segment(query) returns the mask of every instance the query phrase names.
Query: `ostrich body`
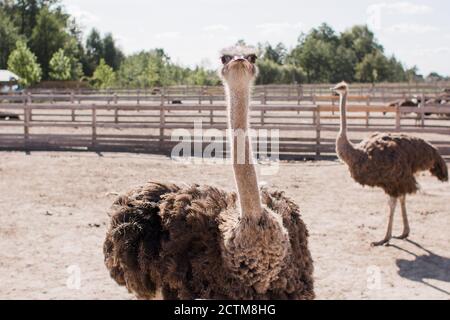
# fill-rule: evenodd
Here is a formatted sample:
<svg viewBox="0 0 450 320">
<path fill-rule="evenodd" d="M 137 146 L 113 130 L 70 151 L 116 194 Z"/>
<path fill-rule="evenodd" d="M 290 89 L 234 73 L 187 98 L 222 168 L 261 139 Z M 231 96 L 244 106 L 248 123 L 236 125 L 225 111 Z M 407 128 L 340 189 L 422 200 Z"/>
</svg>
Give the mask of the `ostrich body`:
<svg viewBox="0 0 450 320">
<path fill-rule="evenodd" d="M 410 232 L 406 208 L 406 195 L 415 193 L 418 189 L 415 174 L 428 170 L 441 181 L 448 181 L 448 170 L 445 162 L 435 147 L 421 139 L 401 134 L 376 133 L 356 146 L 352 144 L 347 137 L 346 105 L 348 90 L 348 85 L 344 82 L 337 85 L 333 90 L 340 95 L 340 103 L 341 127 L 336 141 L 337 153 L 340 159 L 347 164 L 352 177 L 355 181 L 364 186 L 381 187 L 389 197 L 389 215 L 387 231 L 384 240 L 371 244 L 377 246 L 387 244 L 392 237 L 393 217 L 398 200 L 400 200 L 404 230 L 399 239 L 404 239 L 408 237 Z"/>
<path fill-rule="evenodd" d="M 280 192 L 270 192 L 264 189 L 259 190 L 255 168 L 252 162 L 251 144 L 248 135 L 248 117 L 251 86 L 257 72 L 254 53 L 245 47 L 237 47 L 223 52 L 223 63 L 222 76 L 227 94 L 229 125 L 232 132 L 243 132 L 245 147 L 243 154 L 238 153 L 238 134 L 232 137 L 232 164 L 238 193 L 228 192 L 209 186 L 181 186 L 151 182 L 118 198 L 113 206 L 111 223 L 104 245 L 105 264 L 118 284 L 124 285 L 139 298 L 152 299 L 160 289 L 164 299 L 313 299 L 313 265 L 307 242 L 308 232 L 301 219 L 298 206 Z"/>
</svg>

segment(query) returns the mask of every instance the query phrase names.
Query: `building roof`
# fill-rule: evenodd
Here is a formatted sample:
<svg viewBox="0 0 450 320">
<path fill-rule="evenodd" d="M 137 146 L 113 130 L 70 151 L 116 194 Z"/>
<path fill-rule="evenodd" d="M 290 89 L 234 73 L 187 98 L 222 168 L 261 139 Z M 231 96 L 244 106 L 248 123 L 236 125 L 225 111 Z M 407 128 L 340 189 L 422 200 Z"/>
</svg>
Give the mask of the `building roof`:
<svg viewBox="0 0 450 320">
<path fill-rule="evenodd" d="M 5 82 L 16 81 L 20 79 L 20 77 L 13 73 L 7 70 L 0 70 L 0 82 Z"/>
</svg>

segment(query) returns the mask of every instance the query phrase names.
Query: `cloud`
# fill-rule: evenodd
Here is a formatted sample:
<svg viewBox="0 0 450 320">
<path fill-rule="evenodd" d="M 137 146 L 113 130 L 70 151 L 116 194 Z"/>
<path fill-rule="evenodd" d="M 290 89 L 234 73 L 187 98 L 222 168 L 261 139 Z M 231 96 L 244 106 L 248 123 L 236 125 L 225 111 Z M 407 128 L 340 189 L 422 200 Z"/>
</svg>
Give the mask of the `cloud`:
<svg viewBox="0 0 450 320">
<path fill-rule="evenodd" d="M 77 6 L 73 5 L 70 5 L 66 6 L 66 11 L 67 9 L 68 13 L 75 17 L 76 21 L 84 27 L 89 27 L 93 26 L 98 22 L 100 21 L 100 18 L 94 14 L 85 10 L 84 10 Z"/>
<path fill-rule="evenodd" d="M 400 2 L 396 2 L 390 3 L 385 2 L 373 4 L 368 7 L 368 12 L 381 12 L 391 14 L 417 15 L 422 14 L 427 14 L 433 12 L 433 8 L 427 5 L 420 4 L 416 4 L 405 1 Z"/>
<path fill-rule="evenodd" d="M 215 25 L 211 25 L 204 27 L 204 31 L 211 32 L 224 31 L 228 31 L 229 29 L 229 27 L 225 25 L 217 24 Z"/>
<path fill-rule="evenodd" d="M 439 47 L 435 48 L 422 48 L 416 51 L 416 55 L 419 56 L 425 56 L 442 55 L 446 55 L 450 54 L 450 47 Z"/>
<path fill-rule="evenodd" d="M 181 35 L 180 34 L 179 32 L 162 32 L 164 33 L 159 33 L 155 35 L 155 38 L 160 39 L 172 39 L 177 38 Z"/>
<path fill-rule="evenodd" d="M 256 26 L 256 28 L 260 30 L 261 34 L 266 35 L 273 34 L 277 34 L 285 32 L 289 30 L 298 30 L 302 29 L 302 24 L 300 23 L 293 24 L 289 23 L 264 23 L 266 24 L 261 24 Z"/>
<path fill-rule="evenodd" d="M 432 32 L 438 32 L 440 29 L 437 27 L 429 25 L 413 24 L 408 24 L 404 23 L 406 24 L 396 24 L 388 27 L 383 30 L 384 32 L 393 33 L 400 33 L 419 34 L 424 34 Z"/>
</svg>

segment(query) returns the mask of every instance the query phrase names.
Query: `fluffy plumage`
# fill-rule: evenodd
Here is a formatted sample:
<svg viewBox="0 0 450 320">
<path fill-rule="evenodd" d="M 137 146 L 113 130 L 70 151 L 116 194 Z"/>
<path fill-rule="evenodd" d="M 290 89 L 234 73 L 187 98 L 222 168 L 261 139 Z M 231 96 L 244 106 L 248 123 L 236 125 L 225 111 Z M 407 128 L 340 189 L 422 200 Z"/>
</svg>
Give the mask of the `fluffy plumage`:
<svg viewBox="0 0 450 320">
<path fill-rule="evenodd" d="M 150 182 L 117 199 L 112 207 L 111 222 L 104 245 L 105 263 L 111 274 L 118 284 L 123 285 L 140 298 L 152 299 L 159 287 L 165 299 L 314 299 L 312 272 L 313 268 L 312 259 L 308 249 L 308 231 L 301 219 L 298 206 L 280 192 L 272 192 L 262 189 L 261 195 L 266 214 L 257 222 L 260 228 L 275 228 L 280 224 L 272 223 L 271 213 L 275 215 L 275 219 L 280 219 L 287 232 L 260 233 L 265 235 L 286 236 L 290 250 L 279 267 L 270 265 L 270 259 L 267 260 L 267 270 L 274 273 L 270 283 L 258 283 L 258 274 L 247 274 L 261 268 L 252 265 L 251 252 L 241 255 L 240 265 L 233 262 L 240 255 L 234 255 L 233 260 L 226 255 L 232 246 L 224 247 L 225 241 L 233 241 L 233 236 L 229 237 L 227 233 L 238 223 L 247 223 L 240 220 L 236 202 L 236 194 L 228 192 L 209 186 L 194 185 L 187 187 Z M 242 233 L 255 241 L 266 241 L 268 247 L 274 243 L 273 239 L 255 239 L 255 233 Z"/>
<path fill-rule="evenodd" d="M 403 195 L 415 193 L 418 189 L 417 182 L 414 175 L 419 172 L 428 170 L 441 181 L 448 181 L 448 172 L 446 164 L 435 147 L 422 139 L 402 134 L 376 133 L 359 144 L 354 146 L 354 151 L 339 155 L 348 165 L 351 175 L 355 181 L 365 186 L 377 187 L 381 187 L 388 195 L 396 198 Z"/>
</svg>

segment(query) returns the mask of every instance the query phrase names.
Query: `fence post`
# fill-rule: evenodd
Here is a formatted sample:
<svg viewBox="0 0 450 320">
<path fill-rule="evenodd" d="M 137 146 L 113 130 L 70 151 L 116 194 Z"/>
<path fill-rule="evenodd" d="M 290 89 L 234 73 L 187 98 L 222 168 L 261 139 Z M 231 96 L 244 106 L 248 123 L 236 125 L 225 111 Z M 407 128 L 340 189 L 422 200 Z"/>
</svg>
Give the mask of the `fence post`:
<svg viewBox="0 0 450 320">
<path fill-rule="evenodd" d="M 424 110 L 426 106 L 425 103 L 425 95 L 426 94 L 422 93 L 421 98 L 420 108 L 421 114 L 421 126 L 424 127 L 425 125 L 425 114 Z"/>
<path fill-rule="evenodd" d="M 31 106 L 32 102 L 32 96 L 30 92 L 28 92 L 27 95 L 27 100 L 28 104 L 30 104 Z M 32 113 L 29 113 L 29 121 L 32 121 Z"/>
<path fill-rule="evenodd" d="M 335 115 L 335 111 L 334 108 L 336 104 L 336 97 L 332 95 L 331 99 L 332 103 L 332 108 L 333 106 L 332 110 L 332 114 L 333 116 Z"/>
<path fill-rule="evenodd" d="M 261 103 L 264 105 L 268 104 L 267 103 L 267 90 L 265 86 L 263 88 L 263 93 Z"/>
<path fill-rule="evenodd" d="M 370 111 L 366 111 L 366 128 L 369 128 L 370 115 Z M 367 107 L 370 107 L 371 102 L 371 98 L 369 94 L 367 97 Z"/>
<path fill-rule="evenodd" d="M 27 102 L 25 102 L 24 107 L 24 146 L 26 150 L 28 150 L 29 140 L 29 114 L 27 104 Z"/>
<path fill-rule="evenodd" d="M 214 123 L 214 111 L 212 108 L 210 111 L 210 125 L 212 126 Z"/>
<path fill-rule="evenodd" d="M 396 131 L 400 131 L 401 127 L 401 107 L 397 106 L 396 109 Z"/>
<path fill-rule="evenodd" d="M 314 111 L 315 116 L 316 132 L 316 156 L 320 156 L 321 154 L 320 148 L 321 144 L 321 127 L 320 110 L 320 106 L 317 106 L 315 112 Z"/>
<path fill-rule="evenodd" d="M 300 105 L 301 103 L 302 98 L 303 94 L 302 86 L 300 85 L 298 85 L 297 88 L 297 105 Z"/>
<path fill-rule="evenodd" d="M 114 120 L 117 125 L 119 122 L 119 110 L 117 105 L 118 103 L 118 97 L 117 93 L 114 93 L 114 103 L 115 107 L 114 112 Z"/>
<path fill-rule="evenodd" d="M 160 124 L 159 143 L 159 149 L 161 152 L 163 148 L 164 136 L 165 117 L 165 115 L 164 94 L 163 93 L 161 98 L 160 117 Z"/>
<path fill-rule="evenodd" d="M 96 104 L 92 105 L 92 146 L 95 150 L 97 143 L 97 125 L 96 108 Z"/>
<path fill-rule="evenodd" d="M 72 122 L 75 122 L 76 118 L 75 110 L 73 105 L 74 105 L 75 100 L 74 99 L 74 91 L 72 90 L 70 94 L 70 103 L 72 108 L 71 110 L 71 114 Z"/>
</svg>

